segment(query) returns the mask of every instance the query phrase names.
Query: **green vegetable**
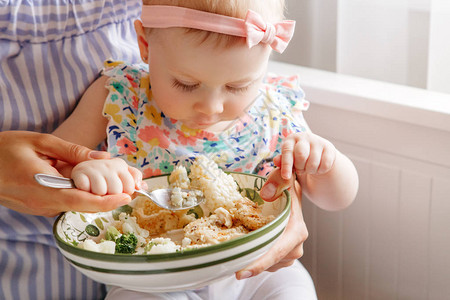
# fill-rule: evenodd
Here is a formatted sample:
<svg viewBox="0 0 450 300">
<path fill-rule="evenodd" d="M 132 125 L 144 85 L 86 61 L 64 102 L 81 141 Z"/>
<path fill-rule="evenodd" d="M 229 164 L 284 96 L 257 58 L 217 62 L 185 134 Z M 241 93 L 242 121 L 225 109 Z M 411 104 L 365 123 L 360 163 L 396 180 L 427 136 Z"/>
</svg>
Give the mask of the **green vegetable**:
<svg viewBox="0 0 450 300">
<path fill-rule="evenodd" d="M 119 220 L 119 215 L 123 212 L 127 214 L 131 214 L 132 210 L 133 211 L 132 207 L 128 206 L 129 205 L 125 205 L 115 209 L 112 213 L 113 219 L 115 220 Z"/>
<path fill-rule="evenodd" d="M 115 251 L 116 253 L 129 254 L 133 254 L 135 251 L 137 244 L 138 240 L 134 233 L 130 233 L 128 234 L 124 234 L 118 238 L 116 239 L 115 244 L 116 242 Z"/>
<path fill-rule="evenodd" d="M 194 214 L 194 216 L 197 220 L 198 219 L 204 216 L 204 213 L 201 207 L 199 205 L 197 206 L 196 206 L 188 210 L 186 214 Z"/>
<path fill-rule="evenodd" d="M 250 188 L 244 188 L 242 192 L 240 193 L 245 197 L 246 197 L 259 205 L 263 205 L 264 204 L 264 200 L 260 197 L 259 193 L 255 190 Z"/>
<path fill-rule="evenodd" d="M 85 231 L 88 235 L 93 236 L 94 236 L 94 237 L 99 235 L 100 233 L 99 229 L 94 225 L 90 224 L 86 226 Z"/>
<path fill-rule="evenodd" d="M 116 241 L 117 237 L 121 234 L 120 233 L 114 226 L 109 226 L 111 227 L 108 227 L 106 232 L 105 235 L 105 240 L 114 241 Z"/>
</svg>

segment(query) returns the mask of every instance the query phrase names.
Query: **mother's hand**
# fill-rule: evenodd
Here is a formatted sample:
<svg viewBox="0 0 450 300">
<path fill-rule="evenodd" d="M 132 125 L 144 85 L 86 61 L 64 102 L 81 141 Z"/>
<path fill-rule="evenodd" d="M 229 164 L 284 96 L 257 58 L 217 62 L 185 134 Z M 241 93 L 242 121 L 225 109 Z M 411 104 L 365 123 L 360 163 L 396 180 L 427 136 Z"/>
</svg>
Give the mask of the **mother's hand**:
<svg viewBox="0 0 450 300">
<path fill-rule="evenodd" d="M 0 205 L 23 213 L 46 216 L 54 216 L 61 212 L 72 210 L 86 212 L 108 211 L 125 204 L 131 200 L 129 195 L 125 194 L 99 196 L 76 189 L 55 189 L 42 186 L 35 181 L 34 174 L 39 173 L 62 176 L 54 166 L 57 160 L 73 165 L 89 159 L 102 158 L 109 158 L 109 153 L 94 151 L 85 147 L 70 143 L 49 134 L 44 134 L 22 131 L 6 131 L 0 133 Z"/>
<path fill-rule="evenodd" d="M 267 253 L 245 268 L 236 273 L 236 279 L 242 279 L 257 275 L 264 271 L 268 271 L 272 272 L 284 267 L 290 266 L 299 258 L 303 255 L 303 244 L 309 235 L 303 217 L 301 206 L 301 189 L 298 183 L 294 180 L 295 176 L 292 176 L 290 180 L 285 180 L 281 178 L 280 169 L 276 169 L 271 172 L 261 192 L 261 196 L 267 201 L 273 201 L 280 195 L 283 190 L 290 186 L 291 201 L 291 214 L 287 225 L 283 233 L 271 249 Z M 269 192 L 272 191 L 268 197 L 263 193 L 264 188 L 269 187 L 269 184 L 273 184 L 273 188 L 269 188 Z"/>
</svg>

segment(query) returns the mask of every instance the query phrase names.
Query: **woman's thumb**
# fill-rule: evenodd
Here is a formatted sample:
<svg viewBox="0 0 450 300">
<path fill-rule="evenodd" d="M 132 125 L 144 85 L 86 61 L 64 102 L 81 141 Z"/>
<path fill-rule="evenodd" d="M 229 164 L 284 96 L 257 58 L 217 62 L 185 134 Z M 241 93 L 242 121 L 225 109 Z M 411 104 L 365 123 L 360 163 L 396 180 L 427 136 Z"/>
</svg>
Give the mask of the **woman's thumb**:
<svg viewBox="0 0 450 300">
<path fill-rule="evenodd" d="M 293 176 L 288 180 L 283 179 L 281 176 L 281 170 L 278 168 L 274 168 L 268 176 L 267 180 L 263 186 L 260 192 L 260 196 L 266 201 L 271 202 L 277 199 L 282 193 L 286 189 L 290 188 L 293 184 L 295 176 Z"/>
</svg>

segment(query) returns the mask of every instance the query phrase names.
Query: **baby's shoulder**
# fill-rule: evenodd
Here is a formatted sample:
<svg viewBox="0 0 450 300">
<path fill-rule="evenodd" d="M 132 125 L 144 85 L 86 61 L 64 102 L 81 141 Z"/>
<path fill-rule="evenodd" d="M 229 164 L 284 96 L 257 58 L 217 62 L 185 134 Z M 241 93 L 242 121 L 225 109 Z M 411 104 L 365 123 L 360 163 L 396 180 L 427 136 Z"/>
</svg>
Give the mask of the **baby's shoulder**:
<svg viewBox="0 0 450 300">
<path fill-rule="evenodd" d="M 118 61 L 108 60 L 104 62 L 104 68 L 101 74 L 111 78 L 110 82 L 119 83 L 125 87 L 132 88 L 141 87 L 141 81 L 148 77 L 148 66 L 145 64 L 130 64 L 123 61 Z"/>
<path fill-rule="evenodd" d="M 279 75 L 272 73 L 268 73 L 264 79 L 263 84 L 267 87 L 280 93 L 295 92 L 298 96 L 302 98 L 304 97 L 304 93 L 300 85 L 299 76 L 297 75 L 287 76 Z"/>
<path fill-rule="evenodd" d="M 263 79 L 263 87 L 266 98 L 276 102 L 277 106 L 281 106 L 287 109 L 297 109 L 303 111 L 309 109 L 309 102 L 305 98 L 305 93 L 301 87 L 298 75 L 288 76 L 282 76 L 270 73 Z"/>
<path fill-rule="evenodd" d="M 105 67 L 102 73 L 106 78 L 105 85 L 104 87 L 108 90 L 108 94 L 104 106 L 103 112 L 105 116 L 109 116 L 113 119 L 118 122 L 129 119 L 131 115 L 138 115 L 140 109 L 149 101 L 150 89 L 148 70 L 144 64 L 129 64 L 125 62 L 108 60 L 104 64 Z M 134 124 L 134 119 L 127 123 Z"/>
</svg>

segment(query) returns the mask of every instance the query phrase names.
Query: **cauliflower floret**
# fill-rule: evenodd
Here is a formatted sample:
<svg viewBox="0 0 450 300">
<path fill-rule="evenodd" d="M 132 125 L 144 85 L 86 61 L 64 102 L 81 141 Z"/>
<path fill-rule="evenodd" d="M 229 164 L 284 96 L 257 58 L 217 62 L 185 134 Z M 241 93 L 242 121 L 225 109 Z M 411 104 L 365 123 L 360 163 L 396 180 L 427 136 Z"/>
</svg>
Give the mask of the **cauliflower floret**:
<svg viewBox="0 0 450 300">
<path fill-rule="evenodd" d="M 158 254 L 175 252 L 179 250 L 180 250 L 180 246 L 176 245 L 170 238 L 154 238 L 145 246 L 144 251 L 147 254 Z"/>
<path fill-rule="evenodd" d="M 88 239 L 78 244 L 78 247 L 87 250 L 91 251 L 104 253 L 113 254 L 115 253 L 115 242 L 111 241 L 103 241 L 97 244 L 95 241 Z"/>
<path fill-rule="evenodd" d="M 121 222 L 122 226 L 122 230 L 123 234 L 134 233 L 138 240 L 138 245 L 142 245 L 146 243 L 146 239 L 149 235 L 149 231 L 140 227 L 138 223 L 136 221 L 136 217 L 133 217 L 125 213 L 121 213 L 119 216 L 119 222 Z"/>
</svg>

